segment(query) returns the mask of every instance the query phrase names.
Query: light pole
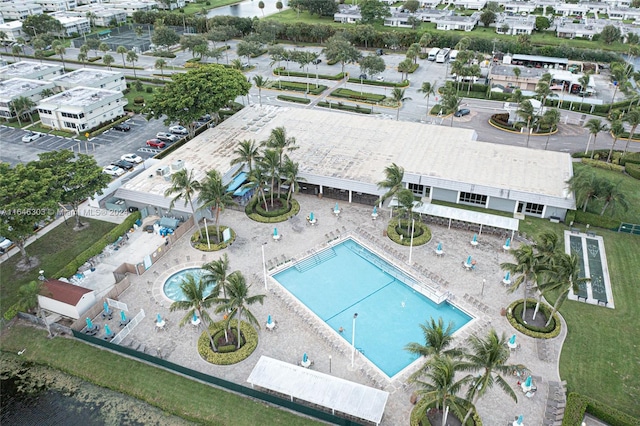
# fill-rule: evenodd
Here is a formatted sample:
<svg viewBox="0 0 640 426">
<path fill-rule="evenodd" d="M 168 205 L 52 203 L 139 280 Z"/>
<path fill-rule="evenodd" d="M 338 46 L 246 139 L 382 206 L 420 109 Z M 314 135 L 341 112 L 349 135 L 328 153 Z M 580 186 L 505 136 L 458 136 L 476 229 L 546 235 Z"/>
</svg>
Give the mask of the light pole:
<svg viewBox="0 0 640 426">
<path fill-rule="evenodd" d="M 355 357 L 355 335 L 356 319 L 358 315 L 357 313 L 354 313 L 353 318 L 352 337 L 352 361 L 351 365 L 352 369 L 354 367 Z"/>
<path fill-rule="evenodd" d="M 331 375 L 332 365 L 332 357 L 333 356 L 329 355 L 329 372 Z"/>
<path fill-rule="evenodd" d="M 415 219 L 412 219 L 412 227 L 410 241 L 410 249 L 408 263 L 411 264 L 412 258 L 412 250 L 414 234 L 415 224 Z"/>
<path fill-rule="evenodd" d="M 267 290 L 267 273 L 266 268 L 265 255 L 264 248 L 267 243 L 265 242 L 261 245 L 262 257 L 263 273 L 265 290 Z"/>
<path fill-rule="evenodd" d="M 486 279 L 483 279 L 482 283 L 481 296 L 483 296 L 484 288 L 486 283 Z"/>
</svg>

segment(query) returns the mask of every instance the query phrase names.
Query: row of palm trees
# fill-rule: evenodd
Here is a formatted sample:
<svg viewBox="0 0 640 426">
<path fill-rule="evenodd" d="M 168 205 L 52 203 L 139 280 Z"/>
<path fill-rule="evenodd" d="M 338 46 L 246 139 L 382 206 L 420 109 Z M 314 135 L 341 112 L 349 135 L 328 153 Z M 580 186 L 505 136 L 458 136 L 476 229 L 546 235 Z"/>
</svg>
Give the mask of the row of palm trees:
<svg viewBox="0 0 640 426">
<path fill-rule="evenodd" d="M 593 170 L 589 167 L 583 167 L 578 169 L 572 178 L 567 182 L 571 191 L 575 192 L 577 205 L 585 212 L 590 201 L 595 199 L 603 201 L 603 205 L 599 215 L 604 215 L 605 211 L 610 208 L 613 214 L 619 207 L 626 211 L 630 207 L 624 192 L 620 187 L 622 179 L 615 183 L 606 178 L 597 176 Z"/>
<path fill-rule="evenodd" d="M 617 142 L 625 132 L 624 121 L 630 126 L 630 131 L 627 138 L 623 156 L 627 153 L 631 141 L 636 130 L 640 124 L 640 107 L 637 106 L 625 112 L 613 113 L 609 114 L 609 126 L 599 119 L 593 118 L 587 121 L 585 126 L 589 132 L 589 139 L 586 146 L 585 155 L 588 153 L 592 136 L 593 138 L 593 145 L 590 159 L 593 159 L 596 147 L 596 140 L 599 133 L 609 131 L 613 137 L 613 142 L 607 158 L 607 162 L 611 162 L 614 149 Z"/>
<path fill-rule="evenodd" d="M 266 296 L 261 294 L 249 295 L 250 287 L 242 273 L 238 271 L 228 273 L 229 267 L 229 257 L 225 254 L 219 259 L 208 263 L 202 266 L 203 273 L 199 275 L 187 274 L 179 284 L 187 300 L 173 302 L 170 307 L 170 311 L 182 310 L 187 312 L 178 325 L 183 326 L 190 322 L 195 314 L 201 319 L 210 342 L 212 350 L 217 352 L 217 348 L 209 328 L 214 321 L 207 310 L 212 309 L 217 314 L 223 314 L 225 338 L 230 327 L 232 319 L 237 319 L 237 350 L 241 345 L 241 321 L 245 320 L 255 327 L 260 328 L 259 322 L 249 309 L 251 305 L 258 303 L 262 304 Z"/>
<path fill-rule="evenodd" d="M 409 343 L 405 348 L 408 352 L 427 358 L 421 368 L 410 376 L 409 381 L 417 386 L 416 395 L 420 397 L 416 408 L 424 416 L 427 409 L 434 407 L 443 411 L 442 426 L 446 424 L 446 414 L 450 409 L 464 425 L 474 409 L 476 402 L 483 397 L 495 384 L 517 403 L 517 396 L 503 376 L 512 373 L 517 366 L 507 364 L 510 353 L 506 343 L 507 339 L 505 335 L 500 336 L 491 328 L 485 337 L 472 336 L 467 340 L 468 348 L 453 348 L 453 322 L 445 326 L 442 317 L 437 320 L 431 319 L 424 324 L 420 324 L 425 343 Z M 461 373 L 468 373 L 461 377 Z"/>
<path fill-rule="evenodd" d="M 508 271 L 514 278 L 513 283 L 507 291 L 514 292 L 522 287 L 524 304 L 521 318 L 526 321 L 528 290 L 530 286 L 537 294 L 537 303 L 533 315 L 533 320 L 536 317 L 542 297 L 559 291 L 545 326 L 549 326 L 554 315 L 568 297 L 570 290 L 577 294 L 580 285 L 588 281 L 586 277 L 582 276 L 580 260 L 576 253 L 567 254 L 562 250 L 558 235 L 552 232 L 545 232 L 538 237 L 533 245 L 524 244 L 512 252 L 515 262 L 505 262 L 500 265 L 502 269 Z"/>
</svg>

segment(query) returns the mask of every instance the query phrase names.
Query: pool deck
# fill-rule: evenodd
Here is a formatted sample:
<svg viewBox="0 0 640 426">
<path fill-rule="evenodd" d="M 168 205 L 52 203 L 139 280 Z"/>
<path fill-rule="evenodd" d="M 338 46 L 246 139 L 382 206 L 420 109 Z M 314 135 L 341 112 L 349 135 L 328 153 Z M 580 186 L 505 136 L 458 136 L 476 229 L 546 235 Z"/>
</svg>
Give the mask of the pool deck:
<svg viewBox="0 0 640 426">
<path fill-rule="evenodd" d="M 130 275 L 131 285 L 118 299 L 128 304 L 130 317 L 144 309 L 146 317 L 122 343 L 163 357 L 181 365 L 248 386 L 246 380 L 261 355 L 296 364 L 305 351 L 314 363 L 314 370 L 385 390 L 390 393 L 381 425 L 408 424 L 411 409 L 410 396 L 414 387 L 405 384 L 408 376 L 416 367 L 409 367 L 390 380 L 380 375 L 374 367 L 360 355 L 356 355 L 355 368 L 351 368 L 351 349 L 344 339 L 319 320 L 269 277 L 265 291 L 261 262 L 263 242 L 266 262 L 270 266 L 280 265 L 293 259 L 300 259 L 313 250 L 320 250 L 331 240 L 336 241 L 351 236 L 428 284 L 439 287 L 439 291 L 450 293 L 453 303 L 477 318 L 455 334 L 458 344 L 476 331 L 482 336 L 491 327 L 510 337 L 515 331 L 520 348 L 512 353 L 511 363 L 525 365 L 533 374 L 538 390 L 532 398 L 527 398 L 517 384 L 516 376 L 506 378 L 518 396 L 517 404 L 495 386 L 476 404 L 485 425 L 495 425 L 513 421 L 514 417 L 522 414 L 527 424 L 543 424 L 550 386 L 559 381 L 558 358 L 566 332 L 566 323 L 559 337 L 545 341 L 539 341 L 516 332 L 500 314 L 501 309 L 522 296 L 522 291 L 510 295 L 502 283 L 504 272 L 499 268 L 500 263 L 513 260 L 511 255 L 503 250 L 504 238 L 480 234 L 476 248 L 470 244 L 474 233 L 431 224 L 433 237 L 430 243 L 412 249 L 412 266 L 408 265 L 409 248 L 396 245 L 383 235 L 389 212 L 379 210 L 378 220 L 372 220 L 370 207 L 338 201 L 342 212 L 337 216 L 332 213 L 336 200 L 297 194 L 302 209 L 297 216 L 277 225 L 281 240 L 275 242 L 272 237 L 273 225 L 253 222 L 242 212 L 227 210 L 221 214 L 220 224 L 232 227 L 237 233 L 237 240 L 226 250 L 205 254 L 191 247 L 189 242 L 190 232 L 174 243 L 165 257 L 140 276 Z M 196 342 L 201 331 L 189 323 L 182 327 L 177 326 L 185 311 L 169 312 L 171 301 L 162 294 L 162 286 L 166 278 L 180 269 L 196 267 L 220 257 L 225 253 L 229 255 L 231 271 L 240 270 L 252 286 L 249 294 L 267 294 L 264 304 L 251 305 L 250 310 L 263 323 L 270 314 L 277 322 L 277 327 L 273 332 L 261 327 L 258 347 L 247 360 L 233 366 L 216 366 L 203 361 L 196 352 Z M 460 265 L 470 254 L 478 262 L 475 270 L 466 270 Z M 167 328 L 157 331 L 154 323 L 157 313 L 167 319 Z M 304 219 L 312 210 L 317 218 L 316 225 L 310 225 Z M 442 242 L 445 255 L 437 256 L 435 250 L 438 242 Z M 512 247 L 517 248 L 519 242 L 513 241 Z"/>
</svg>

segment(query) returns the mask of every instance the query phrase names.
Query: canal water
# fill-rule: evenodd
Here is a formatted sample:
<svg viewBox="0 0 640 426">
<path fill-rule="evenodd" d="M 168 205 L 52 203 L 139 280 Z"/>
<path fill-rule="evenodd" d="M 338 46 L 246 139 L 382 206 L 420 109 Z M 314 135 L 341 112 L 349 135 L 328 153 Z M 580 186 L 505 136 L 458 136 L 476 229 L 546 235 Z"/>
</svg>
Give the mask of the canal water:
<svg viewBox="0 0 640 426">
<path fill-rule="evenodd" d="M 245 1 L 231 5 L 218 8 L 212 9 L 207 13 L 207 17 L 210 18 L 215 16 L 228 15 L 237 17 L 248 18 L 268 16 L 279 12 L 276 6 L 277 0 L 263 0 L 265 8 L 261 9 L 259 7 L 259 0 L 245 0 Z M 283 5 L 283 10 L 288 9 L 287 0 L 281 0 Z"/>
</svg>

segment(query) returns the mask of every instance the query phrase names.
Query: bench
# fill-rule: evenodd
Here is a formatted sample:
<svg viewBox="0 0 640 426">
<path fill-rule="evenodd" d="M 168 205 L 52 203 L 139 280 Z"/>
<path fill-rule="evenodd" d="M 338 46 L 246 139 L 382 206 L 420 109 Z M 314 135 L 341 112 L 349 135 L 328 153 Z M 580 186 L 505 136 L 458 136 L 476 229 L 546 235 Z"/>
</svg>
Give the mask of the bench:
<svg viewBox="0 0 640 426">
<path fill-rule="evenodd" d="M 587 302 L 588 297 L 587 296 L 583 296 L 579 295 L 578 294 L 577 299 L 579 302 L 581 298 L 585 300 L 583 301 Z"/>
<path fill-rule="evenodd" d="M 602 300 L 598 299 L 597 302 L 598 305 L 602 304 L 601 303 L 606 307 L 608 303 L 608 301 L 606 300 Z"/>
<path fill-rule="evenodd" d="M 595 232 L 589 231 L 587 231 L 587 236 L 592 237 L 596 237 L 596 236 Z"/>
<path fill-rule="evenodd" d="M 578 234 L 580 233 L 580 230 L 577 228 L 571 228 L 571 233 Z"/>
</svg>

